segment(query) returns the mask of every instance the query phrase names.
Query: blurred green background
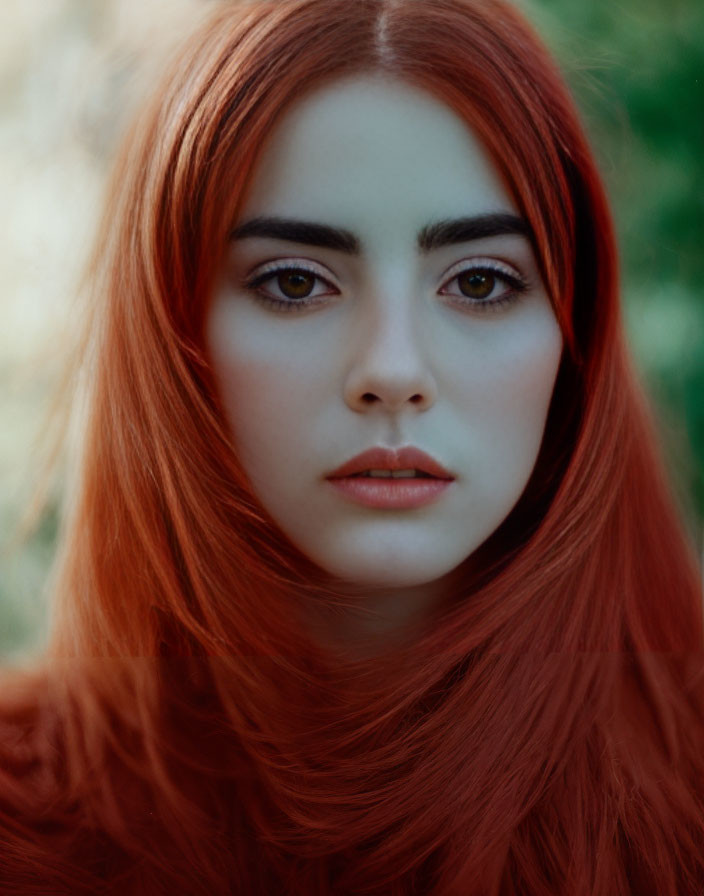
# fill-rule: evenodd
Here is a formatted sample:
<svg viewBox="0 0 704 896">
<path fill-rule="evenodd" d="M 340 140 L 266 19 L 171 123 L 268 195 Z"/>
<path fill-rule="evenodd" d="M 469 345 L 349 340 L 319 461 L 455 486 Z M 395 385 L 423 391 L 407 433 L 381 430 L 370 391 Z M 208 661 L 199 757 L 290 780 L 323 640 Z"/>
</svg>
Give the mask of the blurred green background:
<svg viewBox="0 0 704 896">
<path fill-rule="evenodd" d="M 20 654 L 43 641 L 47 617 L 43 586 L 57 539 L 59 488 L 38 530 L 19 546 L 12 544 L 18 520 L 35 483 L 35 445 L 55 373 L 52 354 L 57 333 L 70 317 L 70 298 L 96 223 L 108 165 L 125 124 L 148 84 L 156 48 L 177 36 L 181 18 L 208 5 L 209 0 L 4 0 L 0 9 L 0 188 L 6 213 L 0 223 L 0 560 L 0 655 Z M 654 404 L 671 475 L 693 539 L 701 548 L 704 495 L 704 2 L 693 0 L 517 0 L 558 59 L 575 96 L 611 198 L 621 248 L 624 307 L 630 344 Z"/>
<path fill-rule="evenodd" d="M 611 199 L 621 251 L 623 300 L 630 344 L 653 402 L 672 478 L 693 538 L 701 549 L 704 514 L 704 4 L 698 0 L 621 0 L 612 3 L 599 0 L 530 0 L 522 5 L 559 59 L 579 107 Z"/>
</svg>

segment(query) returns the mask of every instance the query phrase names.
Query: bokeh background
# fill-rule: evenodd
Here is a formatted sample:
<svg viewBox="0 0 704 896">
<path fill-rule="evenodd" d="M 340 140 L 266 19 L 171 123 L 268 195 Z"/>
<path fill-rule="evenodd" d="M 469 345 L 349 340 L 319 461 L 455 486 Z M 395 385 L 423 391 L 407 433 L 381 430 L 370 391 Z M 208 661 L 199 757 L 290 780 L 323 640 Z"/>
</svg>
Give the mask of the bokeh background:
<svg viewBox="0 0 704 896">
<path fill-rule="evenodd" d="M 36 484 L 41 461 L 42 428 L 78 306 L 72 301 L 98 219 L 105 181 L 117 144 L 161 64 L 164 52 L 214 0 L 2 0 L 0 7 L 0 313 L 0 656 L 18 655 L 41 645 L 47 628 L 46 579 L 56 543 L 62 482 L 53 481 L 45 513 L 30 535 L 19 539 L 19 526 Z M 629 339 L 657 415 L 663 445 L 682 510 L 695 543 L 702 545 L 704 496 L 704 4 L 698 0 L 518 0 L 558 59 L 576 98 L 611 197 L 621 247 L 623 295 Z"/>
</svg>

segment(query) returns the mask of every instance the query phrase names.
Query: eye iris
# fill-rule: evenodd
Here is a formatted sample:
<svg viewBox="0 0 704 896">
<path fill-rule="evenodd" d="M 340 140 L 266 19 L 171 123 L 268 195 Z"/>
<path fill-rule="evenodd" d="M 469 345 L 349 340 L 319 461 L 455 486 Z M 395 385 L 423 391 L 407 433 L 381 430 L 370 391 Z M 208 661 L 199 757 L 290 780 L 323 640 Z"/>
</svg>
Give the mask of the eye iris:
<svg viewBox="0 0 704 896">
<path fill-rule="evenodd" d="M 280 272 L 277 278 L 278 286 L 286 297 L 299 299 L 306 298 L 312 291 L 314 286 L 315 280 L 314 276 L 298 270 L 291 270 Z"/>
<path fill-rule="evenodd" d="M 458 285 L 463 294 L 469 297 L 477 299 L 483 299 L 488 297 L 494 289 L 495 283 L 495 278 L 490 272 L 474 270 L 464 273 L 458 276 Z"/>
</svg>

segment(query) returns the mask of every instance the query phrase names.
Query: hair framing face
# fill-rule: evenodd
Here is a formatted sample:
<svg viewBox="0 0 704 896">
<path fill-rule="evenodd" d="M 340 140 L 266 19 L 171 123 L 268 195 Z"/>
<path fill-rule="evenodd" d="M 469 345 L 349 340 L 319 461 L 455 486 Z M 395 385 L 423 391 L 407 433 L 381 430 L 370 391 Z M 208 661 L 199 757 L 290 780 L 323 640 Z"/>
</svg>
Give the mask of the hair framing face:
<svg viewBox="0 0 704 896">
<path fill-rule="evenodd" d="M 700 582 L 668 493 L 646 410 L 630 371 L 621 330 L 613 233 L 602 187 L 571 101 L 548 55 L 522 17 L 498 0 L 259 0 L 221 5 L 181 51 L 118 160 L 94 262 L 94 313 L 89 325 L 88 420 L 75 495 L 56 574 L 56 603 L 43 714 L 30 746 L 41 758 L 61 756 L 61 774 L 50 774 L 40 795 L 28 783 L 3 789 L 12 805 L 0 815 L 13 862 L 5 877 L 15 884 L 40 869 L 49 890 L 85 892 L 111 867 L 142 875 L 135 887 L 214 893 L 438 892 L 624 893 L 694 894 L 704 878 L 702 675 L 696 656 L 704 651 Z M 448 105 L 484 142 L 531 232 L 534 249 L 567 346 L 547 426 L 546 445 L 520 507 L 496 534 L 482 581 L 457 581 L 454 605 L 418 642 L 370 662 L 338 666 L 312 645 L 296 619 L 300 599 L 335 602 L 303 558 L 282 541 L 250 493 L 232 450 L 204 349 L 204 322 L 225 245 L 266 138 L 283 111 L 303 93 L 346 74 L 380 71 L 422 88 Z M 45 830 L 63 830 L 61 859 L 7 818 L 35 811 Z"/>
</svg>

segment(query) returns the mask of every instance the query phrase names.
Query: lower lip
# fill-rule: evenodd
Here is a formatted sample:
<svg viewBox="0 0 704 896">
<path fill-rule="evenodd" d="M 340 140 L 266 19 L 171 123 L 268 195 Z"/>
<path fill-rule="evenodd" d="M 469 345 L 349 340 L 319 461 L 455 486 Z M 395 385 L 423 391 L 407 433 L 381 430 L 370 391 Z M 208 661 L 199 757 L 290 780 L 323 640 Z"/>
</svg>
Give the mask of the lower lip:
<svg viewBox="0 0 704 896">
<path fill-rule="evenodd" d="M 347 498 L 359 504 L 373 508 L 388 509 L 412 509 L 427 505 L 438 499 L 451 484 L 453 480 L 398 478 L 347 477 L 328 480 L 334 488 Z"/>
</svg>

